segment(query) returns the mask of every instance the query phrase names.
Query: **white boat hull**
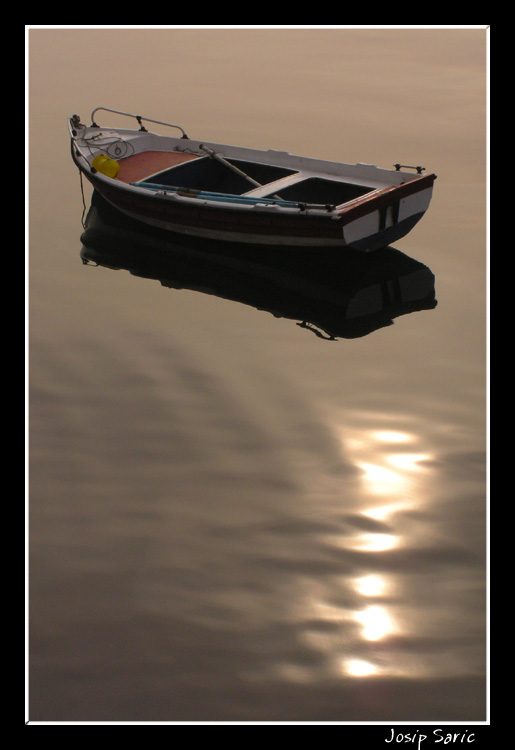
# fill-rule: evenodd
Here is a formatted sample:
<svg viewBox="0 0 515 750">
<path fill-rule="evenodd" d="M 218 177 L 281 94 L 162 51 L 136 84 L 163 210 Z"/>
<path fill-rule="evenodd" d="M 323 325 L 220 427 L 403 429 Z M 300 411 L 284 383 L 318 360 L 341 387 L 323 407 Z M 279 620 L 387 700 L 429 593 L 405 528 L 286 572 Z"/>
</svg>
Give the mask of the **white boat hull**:
<svg viewBox="0 0 515 750">
<path fill-rule="evenodd" d="M 293 246 L 333 246 L 368 251 L 384 247 L 406 235 L 426 212 L 431 200 L 435 175 L 410 174 L 363 164 L 352 165 L 294 156 L 286 152 L 261 151 L 183 138 L 166 137 L 147 132 L 83 126 L 75 116 L 70 121 L 72 157 L 78 168 L 105 199 L 121 212 L 143 223 L 183 235 L 242 243 Z M 105 159 L 113 174 L 95 168 L 99 156 Z"/>
</svg>

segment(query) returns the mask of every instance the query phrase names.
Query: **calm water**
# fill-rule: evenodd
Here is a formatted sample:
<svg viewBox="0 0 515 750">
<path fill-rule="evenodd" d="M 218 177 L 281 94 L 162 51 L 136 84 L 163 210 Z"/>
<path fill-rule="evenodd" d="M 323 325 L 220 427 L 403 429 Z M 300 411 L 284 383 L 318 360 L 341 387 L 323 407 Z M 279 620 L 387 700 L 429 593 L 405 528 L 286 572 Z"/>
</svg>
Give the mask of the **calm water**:
<svg viewBox="0 0 515 750">
<path fill-rule="evenodd" d="M 31 721 L 480 722 L 486 718 L 485 265 L 485 32 L 481 30 L 37 30 L 29 32 L 30 74 L 30 440 L 29 717 Z M 93 108 L 102 105 L 180 124 L 194 137 L 350 162 L 422 164 L 439 175 L 429 214 L 395 249 L 425 271 L 424 284 L 434 283 L 438 304 L 396 318 L 363 336 L 341 330 L 333 341 L 281 307 L 285 295 L 266 296 L 267 280 L 253 281 L 240 267 L 230 290 L 224 268 L 202 268 L 194 279 L 184 253 L 156 273 L 119 254 L 120 242 L 82 242 L 82 201 L 78 174 L 70 159 L 65 119 L 76 112 L 87 122 Z M 123 270 L 83 264 L 80 252 L 97 253 L 95 259 Z M 252 300 L 240 299 L 245 285 Z"/>
</svg>

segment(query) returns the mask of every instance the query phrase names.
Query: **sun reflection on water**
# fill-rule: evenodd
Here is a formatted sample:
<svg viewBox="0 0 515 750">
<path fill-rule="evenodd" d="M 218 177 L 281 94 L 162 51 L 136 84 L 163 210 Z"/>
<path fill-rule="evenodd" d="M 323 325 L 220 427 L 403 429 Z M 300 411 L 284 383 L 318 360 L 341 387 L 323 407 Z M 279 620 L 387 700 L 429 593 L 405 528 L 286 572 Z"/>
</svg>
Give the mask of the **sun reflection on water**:
<svg viewBox="0 0 515 750">
<path fill-rule="evenodd" d="M 379 552 L 393 549 L 399 545 L 400 541 L 398 536 L 394 534 L 380 533 L 362 533 L 346 542 L 346 546 L 349 548 L 361 551 L 374 552 Z"/>
<path fill-rule="evenodd" d="M 407 477 L 398 471 L 381 465 L 363 461 L 358 461 L 356 464 L 363 473 L 363 481 L 367 488 L 368 492 L 377 495 L 393 494 L 401 492 L 407 488 Z"/>
<path fill-rule="evenodd" d="M 348 516 L 349 523 L 341 535 L 331 536 L 335 546 L 363 554 L 364 572 L 350 580 L 353 594 L 348 593 L 349 577 L 342 582 L 341 600 L 346 606 L 329 603 L 329 598 L 311 599 L 312 610 L 319 618 L 332 623 L 333 630 L 322 638 L 312 632 L 311 644 L 325 650 L 339 675 L 355 678 L 372 677 L 416 673 L 419 668 L 391 649 L 392 638 L 410 633 L 409 608 L 402 600 L 402 582 L 395 580 L 395 574 L 384 574 L 382 566 L 389 552 L 411 545 L 410 528 L 412 514 L 423 506 L 431 473 L 432 454 L 426 450 L 417 450 L 419 441 L 416 434 L 395 429 L 351 430 L 342 427 L 338 432 L 346 455 L 360 471 L 362 495 L 366 500 L 358 512 Z M 374 571 L 375 553 L 382 553 L 377 558 L 377 567 Z"/>
<path fill-rule="evenodd" d="M 362 635 L 365 640 L 370 641 L 377 641 L 385 637 L 395 631 L 395 626 L 386 608 L 378 605 L 374 605 L 366 608 L 356 613 L 355 618 L 362 626 Z"/>
<path fill-rule="evenodd" d="M 349 659 L 344 659 L 342 662 L 343 671 L 350 676 L 357 677 L 366 677 L 376 675 L 379 671 L 377 666 L 368 661 L 362 659 L 353 658 Z"/>
<path fill-rule="evenodd" d="M 412 434 L 395 430 L 388 430 L 377 430 L 372 432 L 371 435 L 377 442 L 392 443 L 409 443 L 414 441 L 414 437 Z"/>
<path fill-rule="evenodd" d="M 295 605 L 289 612 L 290 621 L 298 627 L 297 636 L 300 653 L 309 655 L 308 663 L 302 661 L 283 664 L 274 673 L 274 678 L 299 684 L 326 678 L 347 679 L 380 679 L 386 677 L 425 677 L 432 671 L 433 655 L 423 656 L 402 644 L 413 644 L 419 630 L 406 581 L 411 570 L 401 572 L 403 550 L 409 551 L 406 560 L 412 560 L 411 549 L 417 542 L 416 514 L 424 507 L 433 477 L 432 455 L 414 433 L 393 429 L 354 430 L 341 427 L 338 432 L 345 458 L 358 468 L 357 501 L 354 506 L 341 503 L 339 496 L 332 497 L 328 519 L 317 532 L 317 543 L 332 565 L 342 559 L 348 566 L 347 572 L 318 577 L 302 576 Z"/>
<path fill-rule="evenodd" d="M 387 457 L 386 461 L 397 468 L 408 471 L 418 471 L 424 469 L 418 464 L 430 460 L 430 454 L 424 453 L 409 453 L 411 454 L 398 453 Z"/>
<path fill-rule="evenodd" d="M 378 597 L 385 594 L 388 586 L 385 576 L 374 574 L 369 574 L 355 579 L 354 584 L 354 588 L 357 593 L 363 596 L 370 597 Z"/>
</svg>

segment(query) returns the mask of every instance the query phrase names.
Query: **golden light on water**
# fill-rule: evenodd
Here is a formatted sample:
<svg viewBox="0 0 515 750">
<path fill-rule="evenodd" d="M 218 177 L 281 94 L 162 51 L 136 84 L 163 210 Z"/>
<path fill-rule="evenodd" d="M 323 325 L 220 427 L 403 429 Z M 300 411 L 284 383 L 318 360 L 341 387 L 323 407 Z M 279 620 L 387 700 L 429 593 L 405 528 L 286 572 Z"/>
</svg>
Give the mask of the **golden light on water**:
<svg viewBox="0 0 515 750">
<path fill-rule="evenodd" d="M 426 453 L 421 453 L 405 454 L 401 453 L 392 455 L 387 458 L 388 463 L 399 469 L 409 471 L 417 471 L 422 469 L 419 464 L 430 459 L 430 455 Z"/>
<path fill-rule="evenodd" d="M 413 473 L 422 471 L 424 462 L 430 460 L 431 456 L 426 453 L 389 453 L 381 457 L 381 463 L 359 460 L 355 464 L 361 469 L 364 483 L 368 492 L 374 495 L 397 495 L 409 492 L 413 482 Z"/>
<path fill-rule="evenodd" d="M 384 576 L 370 574 L 356 579 L 354 583 L 354 587 L 357 593 L 363 596 L 370 597 L 377 597 L 382 595 L 386 592 L 387 584 Z"/>
<path fill-rule="evenodd" d="M 337 428 L 345 458 L 360 470 L 358 480 L 360 503 L 348 508 L 342 529 L 322 533 L 323 544 L 355 553 L 363 571 L 350 578 L 346 576 L 330 579 L 324 586 L 309 587 L 309 595 L 302 600 L 302 611 L 307 625 L 302 633 L 302 642 L 323 656 L 328 669 L 344 678 L 363 678 L 419 674 L 421 667 L 397 652 L 392 645 L 394 636 L 411 633 L 410 611 L 403 599 L 402 585 L 393 572 L 384 572 L 390 552 L 398 551 L 401 559 L 403 548 L 409 549 L 413 543 L 415 512 L 423 507 L 430 490 L 433 455 L 415 434 L 406 430 L 388 429 L 360 430 Z"/>
<path fill-rule="evenodd" d="M 357 612 L 354 618 L 362 625 L 362 635 L 365 640 L 370 641 L 378 641 L 395 631 L 395 627 L 393 622 L 385 607 L 374 605 Z"/>
<path fill-rule="evenodd" d="M 356 550 L 371 552 L 379 552 L 393 549 L 399 545 L 399 538 L 396 534 L 378 533 L 363 533 L 350 540 L 346 546 Z"/>
<path fill-rule="evenodd" d="M 381 495 L 398 493 L 407 487 L 406 479 L 400 472 L 380 464 L 362 461 L 356 463 L 363 473 L 363 481 L 369 492 L 375 495 Z"/>
<path fill-rule="evenodd" d="M 420 441 L 416 433 L 403 430 L 385 428 L 381 429 L 355 430 L 339 427 L 335 427 L 345 455 L 360 471 L 363 490 L 372 502 L 370 507 L 361 509 L 362 514 L 379 521 L 384 521 L 396 511 L 411 510 L 421 502 L 423 486 L 430 475 L 430 462 L 434 457 L 428 450 L 418 450 Z M 376 497 L 389 501 L 379 506 L 373 502 Z M 371 549 L 386 549 L 383 545 L 370 545 Z M 392 543 L 389 548 L 396 546 Z"/>
<path fill-rule="evenodd" d="M 409 433 L 399 431 L 389 430 L 377 430 L 372 433 L 373 438 L 378 442 L 393 443 L 408 443 L 414 441 L 414 436 Z"/>
<path fill-rule="evenodd" d="M 433 456 L 427 449 L 423 449 L 416 434 L 406 430 L 388 429 L 356 430 L 342 428 L 338 430 L 345 456 L 360 470 L 360 479 L 364 504 L 349 516 L 349 524 L 343 534 L 331 536 L 336 546 L 368 555 L 367 572 L 352 579 L 350 583 L 357 598 L 344 607 L 318 601 L 317 615 L 339 626 L 329 634 L 311 633 L 319 647 L 329 652 L 332 665 L 343 677 L 360 678 L 397 674 L 409 675 L 415 667 L 399 662 L 398 654 L 390 653 L 389 640 L 393 636 L 410 631 L 410 623 L 403 620 L 402 594 L 393 574 L 384 575 L 381 566 L 388 552 L 410 545 L 410 514 L 424 505 L 426 488 L 431 477 L 431 461 Z M 374 558 L 377 553 L 377 567 L 374 571 Z M 347 600 L 342 590 L 341 602 Z M 348 586 L 350 581 L 346 578 L 343 585 Z"/>
<path fill-rule="evenodd" d="M 390 517 L 396 513 L 412 507 L 413 503 L 400 500 L 398 501 L 389 502 L 388 504 L 366 508 L 362 511 L 362 515 L 368 518 L 379 521 L 385 521 Z"/>
<path fill-rule="evenodd" d="M 377 674 L 378 668 L 370 662 L 365 660 L 364 659 L 353 659 L 343 660 L 342 665 L 344 672 L 353 677 L 365 677 Z"/>
</svg>

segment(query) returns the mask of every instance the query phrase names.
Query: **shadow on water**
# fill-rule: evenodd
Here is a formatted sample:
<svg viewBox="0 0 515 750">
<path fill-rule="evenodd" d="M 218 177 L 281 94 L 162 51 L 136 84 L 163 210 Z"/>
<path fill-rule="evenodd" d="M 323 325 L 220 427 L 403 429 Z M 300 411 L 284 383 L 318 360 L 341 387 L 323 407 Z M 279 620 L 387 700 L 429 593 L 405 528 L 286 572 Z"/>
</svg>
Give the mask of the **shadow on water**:
<svg viewBox="0 0 515 750">
<path fill-rule="evenodd" d="M 152 228 L 119 213 L 94 191 L 81 240 L 82 244 L 81 256 L 84 263 L 125 270 L 136 276 L 158 280 L 166 287 L 199 291 L 248 305 L 272 313 L 275 317 L 296 320 L 298 325 L 327 340 L 362 337 L 393 323 L 394 318 L 417 311 L 435 309 L 435 277 L 427 266 L 391 247 L 370 253 L 322 248 L 256 246 L 198 240 Z"/>
</svg>

